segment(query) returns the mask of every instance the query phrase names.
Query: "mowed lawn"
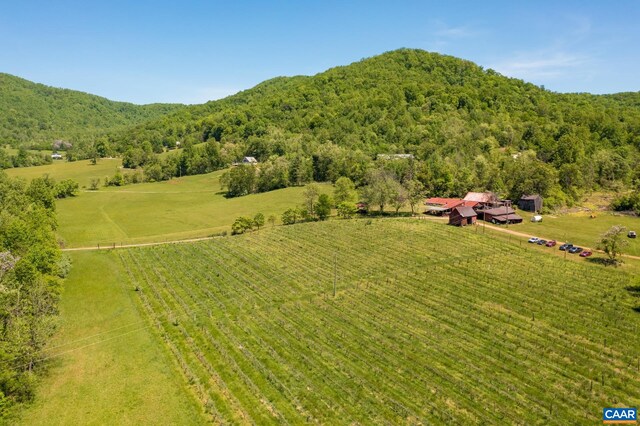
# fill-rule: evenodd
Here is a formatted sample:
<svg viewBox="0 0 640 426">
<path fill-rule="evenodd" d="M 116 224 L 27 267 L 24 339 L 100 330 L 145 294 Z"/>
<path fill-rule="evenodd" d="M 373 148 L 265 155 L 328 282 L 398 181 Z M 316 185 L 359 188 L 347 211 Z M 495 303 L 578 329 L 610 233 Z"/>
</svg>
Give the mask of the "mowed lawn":
<svg viewBox="0 0 640 426">
<path fill-rule="evenodd" d="M 73 269 L 66 282 L 62 300 L 59 332 L 49 344 L 50 370 L 38 388 L 34 404 L 26 408 L 20 420 L 23 425 L 178 424 L 194 424 L 203 423 L 202 411 L 194 402 L 168 355 L 163 350 L 159 339 L 139 313 L 134 302 L 135 291 L 128 283 L 117 255 L 111 252 L 86 252 L 72 254 Z"/>
<path fill-rule="evenodd" d="M 611 269 L 585 262 L 570 261 L 533 250 L 527 244 L 509 243 L 485 234 L 426 221 L 387 219 L 375 220 L 332 221 L 271 228 L 241 236 L 221 238 L 204 242 L 118 250 L 131 284 L 142 289 L 135 294 L 150 322 L 166 339 L 166 350 L 181 366 L 181 370 L 214 424 L 596 424 L 606 406 L 637 406 L 640 402 L 640 320 L 637 278 L 621 269 Z"/>
<path fill-rule="evenodd" d="M 590 213 L 576 213 L 557 215 L 551 214 L 543 215 L 543 221 L 539 223 L 530 223 L 531 213 L 518 211 L 525 219 L 522 224 L 515 225 L 508 227 L 516 231 L 525 232 L 537 237 L 555 239 L 561 242 L 569 242 L 584 247 L 595 248 L 602 234 L 615 225 L 621 225 L 640 233 L 640 218 L 608 212 L 595 212 L 596 218 L 590 218 Z M 630 239 L 625 237 L 625 241 L 629 243 L 623 252 L 640 257 L 640 239 Z"/>
<path fill-rule="evenodd" d="M 265 215 L 276 214 L 278 222 L 285 209 L 302 204 L 304 187 L 295 187 L 230 199 L 225 198 L 220 188 L 219 179 L 223 171 L 218 171 L 210 174 L 184 177 L 164 182 L 130 185 L 124 187 L 82 192 L 78 197 L 61 200 L 57 204 L 59 232 L 67 247 L 74 247 L 166 241 L 206 236 L 223 231 L 230 231 L 231 225 L 237 217 L 244 215 L 252 217 L 259 212 Z M 321 185 L 322 191 L 331 192 L 331 185 Z"/>
</svg>

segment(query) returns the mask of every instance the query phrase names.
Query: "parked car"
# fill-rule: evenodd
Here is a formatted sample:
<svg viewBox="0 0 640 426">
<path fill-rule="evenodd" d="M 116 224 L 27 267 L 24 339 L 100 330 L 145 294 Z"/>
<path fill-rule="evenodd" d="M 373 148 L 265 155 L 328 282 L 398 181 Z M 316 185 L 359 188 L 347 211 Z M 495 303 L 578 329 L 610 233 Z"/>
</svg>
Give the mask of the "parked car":
<svg viewBox="0 0 640 426">
<path fill-rule="evenodd" d="M 547 240 L 541 239 L 540 238 L 537 242 L 538 245 L 545 245 L 547 242 Z"/>
<path fill-rule="evenodd" d="M 537 243 L 539 240 L 539 238 L 537 237 L 532 237 L 527 241 L 530 243 Z"/>
<path fill-rule="evenodd" d="M 546 242 L 548 243 L 544 244 L 548 247 L 552 247 L 556 245 L 557 244 L 556 240 L 551 240 L 549 241 Z"/>
<path fill-rule="evenodd" d="M 580 253 L 584 250 L 583 248 L 576 246 L 574 246 L 568 249 L 569 253 L 573 254 Z"/>
<path fill-rule="evenodd" d="M 569 243 L 565 243 L 559 247 L 559 250 L 564 251 L 568 250 L 573 247 L 573 244 Z"/>
<path fill-rule="evenodd" d="M 593 254 L 592 251 L 587 250 L 580 253 L 581 258 L 582 257 L 588 257 L 592 255 Z"/>
<path fill-rule="evenodd" d="M 636 231 L 629 231 L 628 233 L 628 237 L 631 238 L 636 238 L 637 236 Z"/>
</svg>

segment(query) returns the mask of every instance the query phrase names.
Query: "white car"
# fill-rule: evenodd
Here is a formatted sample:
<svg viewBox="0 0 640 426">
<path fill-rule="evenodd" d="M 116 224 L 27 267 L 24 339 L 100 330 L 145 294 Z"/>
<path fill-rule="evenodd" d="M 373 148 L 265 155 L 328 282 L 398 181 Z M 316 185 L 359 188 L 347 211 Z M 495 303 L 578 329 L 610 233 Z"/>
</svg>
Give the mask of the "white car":
<svg viewBox="0 0 640 426">
<path fill-rule="evenodd" d="M 527 241 L 530 243 L 537 243 L 539 240 L 539 238 L 537 237 L 532 237 Z"/>
</svg>

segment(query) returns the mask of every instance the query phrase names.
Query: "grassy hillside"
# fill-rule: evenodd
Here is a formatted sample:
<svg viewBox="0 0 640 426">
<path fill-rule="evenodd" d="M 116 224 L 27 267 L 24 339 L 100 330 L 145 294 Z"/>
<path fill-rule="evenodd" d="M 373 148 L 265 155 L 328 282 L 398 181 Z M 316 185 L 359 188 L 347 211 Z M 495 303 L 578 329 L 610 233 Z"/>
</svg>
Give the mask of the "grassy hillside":
<svg viewBox="0 0 640 426">
<path fill-rule="evenodd" d="M 74 267 L 65 285 L 64 296 L 61 301 L 61 316 L 60 331 L 49 345 L 46 355 L 51 357 L 49 361 L 50 370 L 39 388 L 33 405 L 27 407 L 18 423 L 26 425 L 117 424 L 195 424 L 204 422 L 200 409 L 189 396 L 189 392 L 172 366 L 172 362 L 163 350 L 137 309 L 133 289 L 123 282 L 125 274 L 116 254 L 105 252 L 72 253 Z"/>
<path fill-rule="evenodd" d="M 102 180 L 107 176 L 111 177 L 122 167 L 122 160 L 118 158 L 112 159 L 100 159 L 95 166 L 88 160 L 83 160 L 71 162 L 63 161 L 56 161 L 51 164 L 47 165 L 29 167 L 11 168 L 4 171 L 9 177 L 20 177 L 28 180 L 45 175 L 48 175 L 56 180 L 71 179 L 79 183 L 80 186 L 88 187 L 92 179 L 96 178 Z"/>
<path fill-rule="evenodd" d="M 141 106 L 122 102 L 116 102 L 97 96 L 71 90 L 55 88 L 31 82 L 8 74 L 0 73 L 0 142 L 15 145 L 50 145 L 56 138 L 73 142 L 88 139 L 109 130 L 140 123 L 164 115 L 184 106 L 175 104 L 157 104 Z"/>
<path fill-rule="evenodd" d="M 598 422 L 603 406 L 637 406 L 640 402 L 640 375 L 637 355 L 640 348 L 638 301 L 628 289 L 632 276 L 624 272 L 571 261 L 500 241 L 483 234 L 424 221 L 389 220 L 368 222 L 362 220 L 307 224 L 269 229 L 241 237 L 228 237 L 207 242 L 118 251 L 128 275 L 128 286 L 140 288 L 136 295 L 148 321 L 164 339 L 166 348 L 213 422 L 272 424 L 314 422 L 330 424 L 370 423 L 529 424 L 569 424 Z"/>
</svg>

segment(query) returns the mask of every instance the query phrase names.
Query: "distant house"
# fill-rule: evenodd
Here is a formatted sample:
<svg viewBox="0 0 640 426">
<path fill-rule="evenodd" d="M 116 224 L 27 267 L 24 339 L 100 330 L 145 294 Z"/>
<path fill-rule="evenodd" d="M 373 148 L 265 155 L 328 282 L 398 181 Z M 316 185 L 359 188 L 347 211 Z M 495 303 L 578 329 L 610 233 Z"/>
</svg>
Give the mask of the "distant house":
<svg viewBox="0 0 640 426">
<path fill-rule="evenodd" d="M 387 160 L 404 159 L 408 159 L 413 160 L 415 155 L 411 154 L 378 154 L 377 157 L 378 160 Z"/>
<path fill-rule="evenodd" d="M 518 201 L 518 206 L 521 210 L 533 212 L 540 212 L 542 208 L 543 200 L 541 196 L 537 194 L 529 195 L 521 197 Z"/>
<path fill-rule="evenodd" d="M 258 161 L 253 157 L 247 156 L 242 159 L 242 164 L 247 164 L 254 165 L 258 164 Z"/>
<path fill-rule="evenodd" d="M 478 203 L 471 201 L 466 201 L 462 199 L 456 198 L 447 198 L 433 197 L 425 200 L 425 209 L 427 213 L 438 215 L 447 215 L 451 213 L 454 208 L 460 206 L 475 207 Z"/>
<path fill-rule="evenodd" d="M 475 211 L 471 207 L 467 206 L 458 206 L 453 208 L 449 216 L 449 224 L 457 226 L 463 226 L 475 224 L 477 219 L 477 215 Z"/>
<path fill-rule="evenodd" d="M 501 224 L 522 223 L 523 218 L 515 213 L 515 212 L 511 207 L 507 206 L 506 206 L 483 210 L 483 214 L 484 220 L 496 224 Z"/>
<path fill-rule="evenodd" d="M 64 157 L 60 154 L 56 152 L 51 155 L 51 158 L 54 160 L 62 160 L 63 158 Z"/>
</svg>

